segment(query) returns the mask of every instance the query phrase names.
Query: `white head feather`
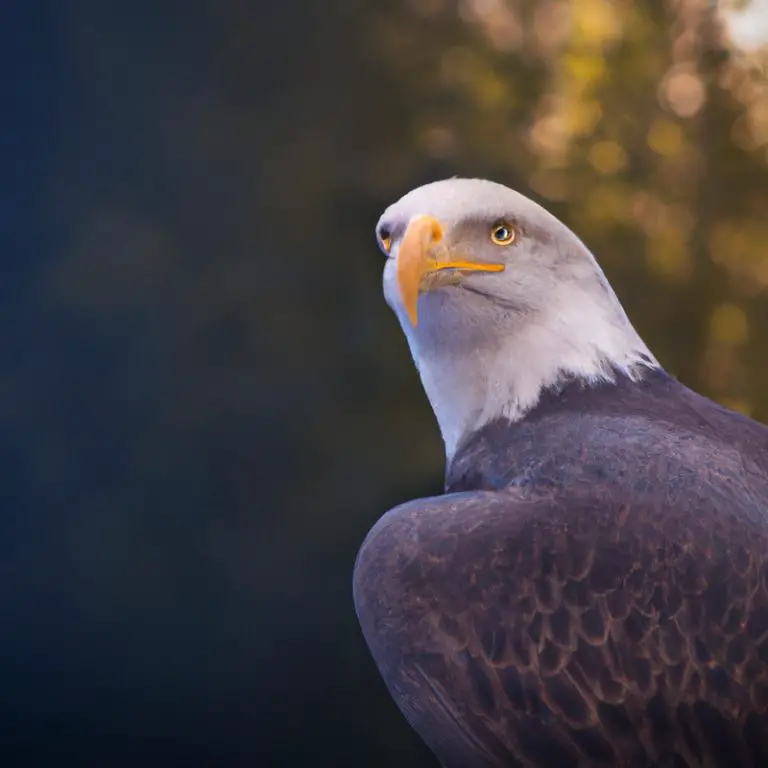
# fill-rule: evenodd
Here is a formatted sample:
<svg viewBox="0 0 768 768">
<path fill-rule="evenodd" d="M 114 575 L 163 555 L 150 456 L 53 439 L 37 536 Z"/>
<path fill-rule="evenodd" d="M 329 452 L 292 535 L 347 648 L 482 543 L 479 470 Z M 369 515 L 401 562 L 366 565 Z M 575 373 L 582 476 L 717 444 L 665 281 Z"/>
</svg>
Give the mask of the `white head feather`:
<svg viewBox="0 0 768 768">
<path fill-rule="evenodd" d="M 449 461 L 463 437 L 496 418 L 518 421 L 537 403 L 542 391 L 570 377 L 592 384 L 613 380 L 617 371 L 635 380 L 659 365 L 631 324 L 597 262 L 583 243 L 562 223 L 536 203 L 502 185 L 483 180 L 454 178 L 422 186 L 407 194 L 383 212 L 376 231 L 389 233 L 392 243 L 384 274 L 384 294 L 400 321 L 445 442 Z M 506 263 L 503 273 L 468 273 L 458 285 L 445 286 L 420 295 L 418 324 L 414 327 L 406 313 L 395 275 L 399 243 L 411 219 L 424 213 L 437 219 L 444 229 L 446 244 L 466 258 Z M 517 235 L 513 244 L 502 249 L 490 241 L 490 229 L 500 220 L 514 225 Z"/>
</svg>

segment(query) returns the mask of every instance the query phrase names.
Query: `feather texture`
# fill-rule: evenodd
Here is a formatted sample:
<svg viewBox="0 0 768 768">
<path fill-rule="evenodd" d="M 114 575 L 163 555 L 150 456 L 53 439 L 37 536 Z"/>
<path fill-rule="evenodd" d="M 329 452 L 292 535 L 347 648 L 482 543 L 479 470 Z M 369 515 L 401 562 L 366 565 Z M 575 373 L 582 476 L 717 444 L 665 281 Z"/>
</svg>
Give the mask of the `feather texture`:
<svg viewBox="0 0 768 768">
<path fill-rule="evenodd" d="M 768 429 L 695 395 L 659 370 L 637 383 L 620 376 L 616 383 L 591 388 L 575 382 L 543 396 L 537 407 L 521 422 L 489 424 L 460 447 L 448 471 L 446 496 L 410 502 L 389 512 L 373 529 L 361 550 L 355 570 L 355 603 L 367 642 L 396 703 L 445 766 L 759 766 L 768 764 Z"/>
</svg>

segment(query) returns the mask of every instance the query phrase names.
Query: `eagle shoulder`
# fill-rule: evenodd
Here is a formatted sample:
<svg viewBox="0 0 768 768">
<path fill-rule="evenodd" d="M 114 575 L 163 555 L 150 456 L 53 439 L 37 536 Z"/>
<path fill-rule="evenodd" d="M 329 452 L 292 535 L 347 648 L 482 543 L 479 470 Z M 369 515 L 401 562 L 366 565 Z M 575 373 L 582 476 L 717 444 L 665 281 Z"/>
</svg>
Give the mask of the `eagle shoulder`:
<svg viewBox="0 0 768 768">
<path fill-rule="evenodd" d="M 359 553 L 354 576 L 355 604 L 366 641 L 398 706 L 445 766 L 617 764 L 616 760 L 659 761 L 677 756 L 696 766 L 704 753 L 743 757 L 745 765 L 768 759 L 768 539 L 764 512 L 750 496 L 704 493 L 692 483 L 675 485 L 673 495 L 640 490 L 635 497 L 608 494 L 603 487 L 580 483 L 571 488 L 536 483 L 494 491 L 464 492 L 411 502 L 389 511 L 369 534 Z"/>
</svg>

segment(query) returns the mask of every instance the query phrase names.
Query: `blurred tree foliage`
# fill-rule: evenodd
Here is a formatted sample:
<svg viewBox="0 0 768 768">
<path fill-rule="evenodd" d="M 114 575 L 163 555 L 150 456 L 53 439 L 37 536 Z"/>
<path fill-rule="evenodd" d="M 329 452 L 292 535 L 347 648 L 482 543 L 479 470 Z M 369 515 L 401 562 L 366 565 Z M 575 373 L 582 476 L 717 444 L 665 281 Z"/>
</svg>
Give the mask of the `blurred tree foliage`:
<svg viewBox="0 0 768 768">
<path fill-rule="evenodd" d="M 26 291 L 5 309 L 7 346 L 15 352 L 0 381 L 12 450 L 16 513 L 5 522 L 2 603 L 14 619 L 4 630 L 3 676 L 16 718 L 2 745 L 19 750 L 39 746 L 32 724 L 48 726 L 49 744 L 103 760 L 184 754 L 186 761 L 287 765 L 296 759 L 332 765 L 427 765 L 431 759 L 391 704 L 357 631 L 349 590 L 354 554 L 366 531 L 385 509 L 403 499 L 440 491 L 443 448 L 399 331 L 381 297 L 373 226 L 382 207 L 418 183 L 453 174 L 491 177 L 531 194 L 567 222 L 596 253 L 635 324 L 665 365 L 686 383 L 730 406 L 767 420 L 768 266 L 768 86 L 762 57 L 734 49 L 711 5 L 705 1 L 420 0 L 257 3 L 107 4 L 76 0 L 58 12 L 64 42 L 56 164 L 48 188 L 49 255 L 35 266 Z"/>
</svg>

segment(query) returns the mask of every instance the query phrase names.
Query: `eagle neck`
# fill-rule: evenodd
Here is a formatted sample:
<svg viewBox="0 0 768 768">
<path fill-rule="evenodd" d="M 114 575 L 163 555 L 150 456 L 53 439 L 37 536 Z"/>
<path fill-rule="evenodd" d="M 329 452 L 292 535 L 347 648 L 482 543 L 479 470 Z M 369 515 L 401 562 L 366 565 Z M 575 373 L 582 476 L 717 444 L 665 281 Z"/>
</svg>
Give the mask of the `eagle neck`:
<svg viewBox="0 0 768 768">
<path fill-rule="evenodd" d="M 425 390 L 438 422 L 445 445 L 446 458 L 450 462 L 459 446 L 471 435 L 485 425 L 498 420 L 514 423 L 524 418 L 537 404 L 544 393 L 559 390 L 564 384 L 575 382 L 580 386 L 591 387 L 615 382 L 618 374 L 632 381 L 640 379 L 646 371 L 659 368 L 656 360 L 623 314 L 610 318 L 611 322 L 584 322 L 584 317 L 552 312 L 537 318 L 525 317 L 513 323 L 508 332 L 492 334 L 485 340 L 475 336 L 470 343 L 463 343 L 458 333 L 440 343 L 412 344 L 414 356 Z"/>
<path fill-rule="evenodd" d="M 589 385 L 577 379 L 565 379 L 542 393 L 534 407 L 517 421 L 497 418 L 464 437 L 446 466 L 446 491 L 497 490 L 512 483 L 523 483 L 537 467 L 552 461 L 559 465 L 564 454 L 580 455 L 597 418 L 656 417 L 672 424 L 684 409 L 690 410 L 688 400 L 692 394 L 661 368 L 645 370 L 640 378 L 632 378 L 615 369 L 612 380 Z M 581 462 L 573 461 L 575 467 Z"/>
</svg>

